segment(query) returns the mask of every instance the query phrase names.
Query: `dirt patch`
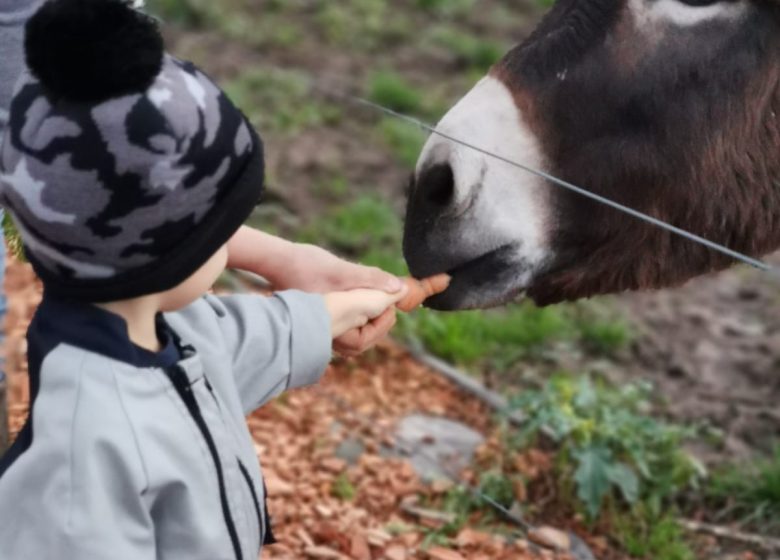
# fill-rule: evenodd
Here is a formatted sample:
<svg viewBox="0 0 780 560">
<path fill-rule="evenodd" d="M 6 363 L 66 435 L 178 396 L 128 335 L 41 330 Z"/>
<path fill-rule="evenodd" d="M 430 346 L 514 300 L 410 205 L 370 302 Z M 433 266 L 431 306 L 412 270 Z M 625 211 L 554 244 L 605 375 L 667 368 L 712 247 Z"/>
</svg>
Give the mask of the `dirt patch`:
<svg viewBox="0 0 780 560">
<path fill-rule="evenodd" d="M 720 274 L 697 279 L 680 288 L 653 293 L 626 294 L 618 299 L 618 304 L 637 326 L 640 336 L 633 346 L 630 362 L 612 371 L 617 379 L 626 380 L 640 376 L 653 381 L 669 415 L 685 422 L 704 422 L 723 430 L 723 441 L 715 446 L 699 447 L 698 451 L 708 460 L 720 457 L 745 458 L 757 451 L 770 451 L 780 438 L 780 276 L 745 268 L 737 268 Z M 769 259 L 774 264 L 780 263 L 780 254 Z"/>
</svg>

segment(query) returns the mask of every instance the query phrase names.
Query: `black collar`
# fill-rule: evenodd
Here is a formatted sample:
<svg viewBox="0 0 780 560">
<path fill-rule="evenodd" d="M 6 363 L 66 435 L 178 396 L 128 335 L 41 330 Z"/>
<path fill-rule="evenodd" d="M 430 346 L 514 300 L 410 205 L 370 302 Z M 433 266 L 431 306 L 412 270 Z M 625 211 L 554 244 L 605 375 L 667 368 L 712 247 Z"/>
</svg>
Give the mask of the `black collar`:
<svg viewBox="0 0 780 560">
<path fill-rule="evenodd" d="M 62 342 L 141 368 L 154 367 L 167 368 L 177 363 L 182 355 L 177 343 L 177 338 L 164 319 L 162 314 L 158 314 L 156 318 L 157 335 L 163 349 L 155 353 L 136 345 L 130 340 L 125 319 L 115 314 L 90 304 L 64 300 L 45 295 L 30 326 L 30 331 L 46 332 L 47 337 L 53 337 Z"/>
</svg>

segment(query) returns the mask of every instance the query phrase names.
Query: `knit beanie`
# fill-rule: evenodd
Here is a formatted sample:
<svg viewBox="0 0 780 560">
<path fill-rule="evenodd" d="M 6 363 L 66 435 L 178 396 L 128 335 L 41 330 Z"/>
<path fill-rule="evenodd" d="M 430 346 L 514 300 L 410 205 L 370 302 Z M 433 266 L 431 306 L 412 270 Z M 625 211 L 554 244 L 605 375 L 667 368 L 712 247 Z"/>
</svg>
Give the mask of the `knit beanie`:
<svg viewBox="0 0 780 560">
<path fill-rule="evenodd" d="M 162 39 L 155 21 L 123 0 L 50 0 L 28 21 L 25 48 L 29 72 L 20 79 L 11 104 L 9 124 L 0 151 L 0 196 L 3 206 L 10 211 L 21 234 L 27 256 L 49 294 L 73 300 L 99 302 L 127 299 L 170 289 L 194 274 L 237 230 L 255 208 L 262 190 L 264 169 L 262 143 L 243 115 L 208 77 L 195 66 L 164 53 Z"/>
</svg>

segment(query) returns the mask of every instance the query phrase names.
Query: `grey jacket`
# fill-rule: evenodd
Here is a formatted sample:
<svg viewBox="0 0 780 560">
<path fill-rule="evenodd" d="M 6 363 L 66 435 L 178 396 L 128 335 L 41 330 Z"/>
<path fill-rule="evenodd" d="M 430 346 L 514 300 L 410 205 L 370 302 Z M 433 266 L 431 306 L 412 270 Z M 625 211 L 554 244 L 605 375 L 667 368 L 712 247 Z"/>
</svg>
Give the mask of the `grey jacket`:
<svg viewBox="0 0 780 560">
<path fill-rule="evenodd" d="M 166 347 L 155 355 L 131 344 L 122 318 L 92 306 L 44 299 L 28 331 L 31 396 L 31 417 L 9 452 L 0 459 L 0 560 L 215 560 L 254 559 L 270 536 L 261 472 L 244 416 L 284 390 L 317 382 L 331 357 L 330 321 L 321 296 L 286 291 L 270 298 L 255 296 L 205 297 L 182 311 L 158 318 L 158 332 Z"/>
</svg>

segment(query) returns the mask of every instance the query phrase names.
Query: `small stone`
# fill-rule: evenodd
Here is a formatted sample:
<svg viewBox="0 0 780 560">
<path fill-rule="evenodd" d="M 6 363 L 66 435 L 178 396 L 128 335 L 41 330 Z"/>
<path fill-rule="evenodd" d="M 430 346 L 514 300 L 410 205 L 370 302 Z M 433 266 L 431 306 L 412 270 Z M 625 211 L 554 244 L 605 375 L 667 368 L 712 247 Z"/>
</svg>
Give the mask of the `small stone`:
<svg viewBox="0 0 780 560">
<path fill-rule="evenodd" d="M 406 560 L 407 556 L 406 549 L 401 545 L 393 545 L 386 549 L 384 553 L 384 557 L 388 560 Z"/>
<path fill-rule="evenodd" d="M 320 462 L 320 466 L 327 471 L 334 474 L 339 474 L 345 470 L 347 466 L 346 462 L 342 459 L 335 457 L 331 457 L 324 459 Z"/>
<path fill-rule="evenodd" d="M 362 535 L 357 534 L 353 534 L 351 538 L 350 553 L 351 558 L 358 560 L 371 560 L 372 556 L 368 542 Z"/>
<path fill-rule="evenodd" d="M 329 518 L 333 516 L 333 511 L 329 508 L 323 505 L 319 504 L 317 504 L 316 506 L 315 504 L 315 509 L 320 516 L 324 518 Z"/>
<path fill-rule="evenodd" d="M 452 550 L 439 547 L 433 547 L 427 551 L 428 556 L 430 560 L 465 560 L 463 556 L 457 552 Z"/>
<path fill-rule="evenodd" d="M 330 559 L 339 560 L 343 558 L 342 554 L 328 547 L 322 546 L 315 546 L 311 547 L 307 547 L 304 552 L 307 556 L 311 558 L 322 559 Z"/>
<path fill-rule="evenodd" d="M 392 536 L 380 529 L 371 529 L 366 532 L 366 536 L 368 540 L 369 544 L 381 548 L 383 547 L 392 540 Z"/>
<path fill-rule="evenodd" d="M 551 527 L 541 527 L 528 531 L 528 539 L 540 546 L 558 551 L 569 551 L 571 546 L 571 541 L 567 533 Z"/>
<path fill-rule="evenodd" d="M 359 439 L 351 438 L 347 438 L 339 444 L 335 451 L 335 456 L 351 465 L 356 465 L 365 451 L 365 446 Z"/>
<path fill-rule="evenodd" d="M 292 495 L 294 493 L 294 489 L 292 485 L 277 477 L 265 476 L 265 483 L 269 497 L 288 496 Z"/>
</svg>

